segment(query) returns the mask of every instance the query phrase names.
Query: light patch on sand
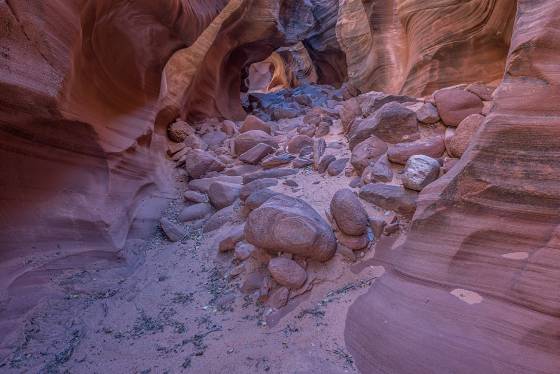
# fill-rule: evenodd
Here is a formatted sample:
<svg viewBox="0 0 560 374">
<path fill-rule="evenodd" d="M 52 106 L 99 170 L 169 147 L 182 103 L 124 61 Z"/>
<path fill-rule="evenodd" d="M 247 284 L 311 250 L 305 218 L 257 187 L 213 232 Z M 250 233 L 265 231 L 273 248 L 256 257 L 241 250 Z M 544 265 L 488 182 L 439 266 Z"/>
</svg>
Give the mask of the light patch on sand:
<svg viewBox="0 0 560 374">
<path fill-rule="evenodd" d="M 462 301 L 466 303 L 471 305 L 480 303 L 483 301 L 483 297 L 479 294 L 475 292 L 467 290 L 461 289 L 455 289 L 450 292 L 453 296 L 454 296 L 458 298 Z"/>
<path fill-rule="evenodd" d="M 523 260 L 528 258 L 529 257 L 529 253 L 527 252 L 513 252 L 511 253 L 507 253 L 502 255 L 501 257 L 508 259 L 517 260 Z"/>
</svg>

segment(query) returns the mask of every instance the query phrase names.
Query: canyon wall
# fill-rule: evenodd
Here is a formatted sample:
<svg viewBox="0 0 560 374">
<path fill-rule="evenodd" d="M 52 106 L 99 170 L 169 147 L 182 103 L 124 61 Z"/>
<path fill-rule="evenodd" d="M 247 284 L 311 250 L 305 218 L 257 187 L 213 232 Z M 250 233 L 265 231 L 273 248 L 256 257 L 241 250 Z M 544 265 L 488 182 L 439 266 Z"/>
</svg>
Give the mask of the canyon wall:
<svg viewBox="0 0 560 374">
<path fill-rule="evenodd" d="M 495 95 L 496 105 L 463 158 L 446 176 L 429 186 L 420 196 L 419 208 L 405 242 L 395 244 L 392 249 L 381 249 L 376 255 L 389 271 L 372 288 L 351 307 L 347 320 L 346 339 L 359 368 L 364 372 L 431 373 L 436 361 L 440 372 L 526 373 L 531 372 L 556 373 L 560 365 L 559 349 L 560 281 L 560 185 L 559 143 L 560 110 L 557 104 L 560 94 L 558 67 L 560 35 L 558 31 L 560 4 L 551 0 L 520 0 L 504 78 Z"/>
</svg>

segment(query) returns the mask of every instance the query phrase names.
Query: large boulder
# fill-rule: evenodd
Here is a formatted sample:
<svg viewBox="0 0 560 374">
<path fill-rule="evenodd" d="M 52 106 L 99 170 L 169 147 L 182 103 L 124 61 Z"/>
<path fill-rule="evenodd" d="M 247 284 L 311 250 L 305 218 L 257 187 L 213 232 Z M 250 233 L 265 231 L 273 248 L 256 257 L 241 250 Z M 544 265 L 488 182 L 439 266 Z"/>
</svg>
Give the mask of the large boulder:
<svg viewBox="0 0 560 374">
<path fill-rule="evenodd" d="M 245 228 L 246 241 L 260 248 L 276 251 L 286 252 L 321 261 L 326 261 L 333 257 L 336 250 L 336 240 L 332 229 L 314 209 L 303 200 L 281 194 L 271 198 L 249 214 Z"/>
<path fill-rule="evenodd" d="M 333 218 L 341 231 L 346 234 L 356 236 L 364 234 L 366 232 L 368 224 L 368 215 L 359 199 L 354 192 L 349 189 L 343 189 L 336 192 L 333 197 L 330 204 L 330 210 Z"/>
<path fill-rule="evenodd" d="M 221 209 L 231 205 L 239 198 L 242 186 L 239 184 L 230 183 L 226 182 L 216 181 L 209 186 L 208 196 L 210 201 L 215 208 Z"/>
<path fill-rule="evenodd" d="M 443 89 L 434 93 L 434 97 L 438 111 L 445 125 L 454 127 L 458 126 L 460 122 L 470 115 L 475 114 L 480 114 L 483 109 L 483 104 L 481 99 L 477 95 L 459 88 L 454 88 L 452 89 Z"/>
<path fill-rule="evenodd" d="M 361 142 L 373 135 L 389 143 L 396 143 L 417 140 L 420 136 L 418 129 L 418 123 L 416 113 L 399 103 L 395 102 L 390 102 L 381 107 L 373 116 L 361 122 L 351 131 L 349 139 L 349 145 L 351 150 Z"/>
<path fill-rule="evenodd" d="M 264 132 L 268 134 L 272 134 L 271 126 L 266 123 L 259 118 L 253 115 L 248 115 L 241 126 L 239 130 L 240 133 L 243 133 L 254 130 L 259 130 Z"/>
<path fill-rule="evenodd" d="M 404 187 L 417 191 L 421 191 L 426 186 L 438 178 L 440 171 L 440 165 L 438 161 L 430 157 L 423 155 L 415 155 L 409 158 L 403 171 L 402 180 Z"/>
<path fill-rule="evenodd" d="M 273 279 L 279 284 L 288 288 L 297 289 L 302 287 L 307 279 L 307 274 L 304 268 L 303 268 L 296 262 L 290 259 L 283 257 L 277 257 L 271 259 L 268 264 L 268 269 L 270 272 Z"/>
<path fill-rule="evenodd" d="M 412 142 L 407 142 L 391 145 L 387 153 L 388 159 L 392 162 L 404 165 L 411 156 L 416 155 L 424 155 L 436 158 L 441 157 L 445 151 L 445 144 L 443 136 L 436 135 L 431 137 L 425 138 Z"/>
<path fill-rule="evenodd" d="M 394 211 L 407 216 L 412 216 L 416 209 L 416 204 L 418 193 L 406 189 L 401 186 L 390 185 L 379 183 L 365 185 L 360 189 L 359 196 L 364 200 L 374 204 L 384 209 Z"/>
<path fill-rule="evenodd" d="M 272 136 L 263 131 L 259 130 L 252 130 L 245 132 L 238 135 L 234 138 L 234 151 L 236 155 L 240 155 L 246 152 L 258 144 L 261 143 L 267 144 L 272 147 L 277 147 L 277 143 Z"/>
<path fill-rule="evenodd" d="M 454 135 L 450 139 L 447 143 L 447 149 L 449 154 L 454 157 L 460 158 L 469 146 L 470 141 L 473 136 L 478 130 L 481 125 L 485 119 L 485 117 L 479 114 L 473 114 L 464 119 L 459 125 L 456 130 Z"/>
<path fill-rule="evenodd" d="M 372 136 L 358 144 L 352 151 L 351 163 L 355 170 L 361 175 L 364 169 L 369 165 L 376 162 L 381 156 L 387 152 L 388 147 L 386 143 L 380 139 L 375 136 Z"/>
<path fill-rule="evenodd" d="M 207 173 L 213 171 L 221 171 L 225 169 L 225 165 L 210 153 L 209 152 L 197 149 L 194 149 L 189 151 L 186 155 L 185 162 L 185 169 L 190 176 L 194 179 L 199 179 Z"/>
</svg>

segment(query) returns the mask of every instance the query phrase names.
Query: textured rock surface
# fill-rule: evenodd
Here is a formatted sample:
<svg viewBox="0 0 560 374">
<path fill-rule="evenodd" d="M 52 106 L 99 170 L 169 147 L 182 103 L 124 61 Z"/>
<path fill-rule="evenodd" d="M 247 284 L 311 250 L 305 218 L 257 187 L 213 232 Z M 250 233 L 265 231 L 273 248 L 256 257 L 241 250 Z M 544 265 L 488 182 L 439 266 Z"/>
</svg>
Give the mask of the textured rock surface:
<svg viewBox="0 0 560 374">
<path fill-rule="evenodd" d="M 414 155 L 408 159 L 403 172 L 402 178 L 403 186 L 411 190 L 420 191 L 429 184 L 436 180 L 440 173 L 440 165 L 438 161 L 430 157 L 423 155 Z"/>
<path fill-rule="evenodd" d="M 302 200 L 284 195 L 278 195 L 273 197 L 249 215 L 245 229 L 246 241 L 258 247 L 278 251 L 282 251 L 307 257 L 321 261 L 326 261 L 332 257 L 336 249 L 336 241 L 331 228 L 319 215 L 314 209 Z"/>
<path fill-rule="evenodd" d="M 349 189 L 344 189 L 336 192 L 331 200 L 330 207 L 331 213 L 341 231 L 348 235 L 352 235 L 356 236 L 364 234 L 367 228 L 368 222 L 368 216 L 358 197 Z"/>
</svg>

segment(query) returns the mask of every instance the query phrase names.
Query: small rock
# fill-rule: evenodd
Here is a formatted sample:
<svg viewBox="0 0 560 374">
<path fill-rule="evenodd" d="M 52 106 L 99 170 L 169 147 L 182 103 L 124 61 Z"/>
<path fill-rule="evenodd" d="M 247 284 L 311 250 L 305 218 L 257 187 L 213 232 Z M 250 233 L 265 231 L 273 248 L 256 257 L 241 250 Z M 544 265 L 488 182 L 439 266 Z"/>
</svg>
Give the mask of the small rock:
<svg viewBox="0 0 560 374">
<path fill-rule="evenodd" d="M 181 120 L 178 120 L 170 125 L 167 130 L 167 134 L 170 140 L 177 143 L 180 143 L 184 141 L 188 135 L 194 134 L 194 129 L 187 123 Z"/>
<path fill-rule="evenodd" d="M 179 241 L 185 237 L 186 233 L 184 229 L 179 225 L 172 222 L 166 218 L 161 218 L 160 225 L 163 231 L 167 237 L 170 241 L 175 242 Z"/>
<path fill-rule="evenodd" d="M 368 224 L 368 216 L 361 202 L 354 192 L 349 189 L 343 189 L 336 192 L 333 197 L 330 204 L 330 211 L 334 220 L 336 221 L 337 225 L 344 234 L 357 236 L 363 234 L 366 232 Z"/>
<path fill-rule="evenodd" d="M 360 118 L 363 115 L 361 107 L 357 99 L 353 97 L 352 99 L 345 101 L 340 112 L 341 122 L 343 128 L 345 133 L 348 133 L 352 127 L 356 118 Z"/>
<path fill-rule="evenodd" d="M 337 176 L 341 174 L 344 170 L 349 160 L 349 158 L 343 158 L 341 159 L 335 160 L 330 163 L 327 169 L 327 173 L 332 176 Z"/>
<path fill-rule="evenodd" d="M 245 205 L 250 211 L 254 210 L 258 208 L 270 199 L 280 193 L 271 190 L 267 188 L 261 189 L 254 192 L 245 200 Z"/>
<path fill-rule="evenodd" d="M 309 159 L 300 157 L 298 158 L 297 158 L 293 161 L 292 166 L 294 168 L 304 168 L 313 164 L 313 161 Z"/>
<path fill-rule="evenodd" d="M 219 210 L 213 214 L 203 226 L 203 232 L 205 233 L 213 231 L 223 226 L 228 223 L 233 222 L 239 219 L 239 215 L 236 209 L 236 203 L 225 208 Z"/>
<path fill-rule="evenodd" d="M 369 223 L 372 230 L 375 238 L 380 238 L 383 233 L 384 229 L 386 225 L 387 224 L 385 220 L 378 218 L 370 217 L 369 219 Z"/>
<path fill-rule="evenodd" d="M 235 245 L 234 256 L 237 260 L 243 261 L 249 258 L 256 249 L 256 247 L 246 242 L 242 241 L 240 241 Z"/>
<path fill-rule="evenodd" d="M 297 135 L 292 138 L 289 141 L 287 145 L 287 149 L 289 153 L 295 154 L 299 154 L 302 148 L 308 146 L 312 146 L 313 144 L 313 139 L 308 136 L 304 135 Z"/>
<path fill-rule="evenodd" d="M 366 184 L 378 182 L 391 182 L 393 178 L 393 172 L 390 165 L 388 160 L 387 155 L 382 155 L 374 164 L 367 167 L 362 174 L 361 180 L 363 184 Z"/>
<path fill-rule="evenodd" d="M 448 152 L 451 156 L 459 158 L 464 154 L 470 143 L 471 139 L 478 130 L 484 121 L 485 117 L 479 114 L 473 114 L 464 119 L 458 126 L 453 137 L 448 141 L 447 146 Z"/>
<path fill-rule="evenodd" d="M 337 232 L 335 235 L 339 243 L 348 248 L 354 251 L 362 250 L 362 249 L 366 248 L 369 242 L 367 234 L 360 235 L 358 236 L 354 236 L 346 235 L 341 232 Z"/>
<path fill-rule="evenodd" d="M 208 144 L 195 134 L 191 134 L 186 137 L 184 141 L 185 145 L 189 148 L 202 150 L 205 151 L 208 149 Z"/>
<path fill-rule="evenodd" d="M 188 190 L 183 194 L 184 199 L 191 202 L 198 203 L 207 203 L 208 201 L 208 196 L 202 193 L 196 191 Z"/>
<path fill-rule="evenodd" d="M 279 178 L 297 174 L 298 171 L 293 169 L 279 168 L 277 169 L 265 170 L 249 174 L 243 176 L 243 183 L 246 184 L 258 179 L 269 178 Z"/>
<path fill-rule="evenodd" d="M 360 176 L 364 169 L 369 165 L 375 162 L 383 155 L 387 152 L 388 148 L 387 144 L 383 141 L 375 136 L 372 136 L 357 145 L 352 151 L 351 159 L 351 163 Z"/>
<path fill-rule="evenodd" d="M 274 148 L 267 144 L 263 143 L 259 143 L 239 156 L 239 160 L 248 164 L 256 164 L 260 162 L 264 158 L 268 155 L 274 152 Z"/>
<path fill-rule="evenodd" d="M 359 194 L 360 198 L 387 210 L 392 210 L 407 216 L 412 216 L 416 209 L 416 204 L 418 193 L 406 189 L 401 186 L 390 185 L 379 183 L 365 185 L 361 188 Z"/>
<path fill-rule="evenodd" d="M 270 135 L 263 131 L 259 130 L 251 130 L 244 133 L 237 135 L 234 139 L 233 147 L 236 155 L 240 155 L 246 152 L 258 144 L 263 143 L 267 144 L 272 147 L 276 148 L 278 145 L 274 138 Z"/>
<path fill-rule="evenodd" d="M 297 117 L 297 112 L 288 109 L 282 108 L 275 108 L 273 111 L 271 116 L 273 121 L 278 121 L 282 119 L 291 119 Z"/>
<path fill-rule="evenodd" d="M 435 158 L 441 157 L 445 151 L 445 144 L 443 136 L 434 136 L 427 138 L 421 139 L 413 142 L 401 143 L 390 146 L 387 153 L 388 159 L 392 162 L 404 165 L 411 156 L 416 155 L 423 155 Z"/>
<path fill-rule="evenodd" d="M 332 162 L 336 160 L 336 157 L 333 155 L 326 155 L 322 157 L 320 161 L 317 169 L 319 173 L 324 173 Z"/>
<path fill-rule="evenodd" d="M 237 132 L 237 127 L 233 121 L 229 120 L 224 120 L 221 127 L 222 131 L 229 137 L 230 137 L 234 136 Z"/>
<path fill-rule="evenodd" d="M 294 158 L 295 160 L 295 156 L 289 153 L 281 153 L 283 154 L 271 155 L 267 157 L 261 161 L 261 166 L 266 169 L 269 168 L 273 168 L 284 165 L 290 163 Z"/>
<path fill-rule="evenodd" d="M 235 250 L 236 244 L 244 239 L 244 224 L 233 227 L 229 231 L 218 238 L 218 248 L 220 252 L 225 252 L 231 250 Z"/>
<path fill-rule="evenodd" d="M 440 169 L 440 165 L 438 161 L 430 157 L 422 155 L 416 155 L 411 157 L 407 162 L 403 172 L 402 180 L 404 187 L 417 191 L 421 191 L 426 186 L 434 181 L 439 177 Z"/>
<path fill-rule="evenodd" d="M 295 101 L 296 102 L 301 105 L 309 107 L 311 107 L 313 103 L 311 98 L 307 95 L 297 95 L 293 97 Z"/>
<path fill-rule="evenodd" d="M 284 180 L 283 184 L 290 187 L 297 187 L 299 186 L 297 182 L 291 179 L 289 179 L 285 181 Z"/>
<path fill-rule="evenodd" d="M 174 143 L 169 143 L 167 151 L 168 156 L 172 156 L 181 151 L 186 147 L 185 143 L 181 142 L 182 143 L 176 143 L 172 142 Z"/>
<path fill-rule="evenodd" d="M 279 181 L 273 178 L 264 178 L 262 179 L 258 179 L 251 182 L 247 184 L 242 186 L 240 193 L 240 200 L 244 201 L 254 192 L 263 189 L 277 185 Z"/>
<path fill-rule="evenodd" d="M 299 264 L 292 260 L 282 257 L 278 257 L 271 259 L 268 265 L 268 269 L 276 282 L 281 285 L 291 289 L 297 289 L 302 287 L 307 279 L 307 272 Z"/>
<path fill-rule="evenodd" d="M 283 307 L 287 304 L 289 297 L 289 289 L 286 287 L 281 287 L 273 292 L 267 302 L 268 306 L 274 309 L 279 309 Z"/>
<path fill-rule="evenodd" d="M 311 155 L 313 152 L 313 147 L 309 146 L 303 147 L 299 154 L 299 157 L 303 157 Z"/>
<path fill-rule="evenodd" d="M 303 124 L 302 126 L 298 127 L 297 131 L 299 134 L 311 137 L 315 136 L 316 130 L 317 130 L 316 126 L 309 124 Z"/>
<path fill-rule="evenodd" d="M 431 103 L 424 103 L 416 113 L 418 120 L 423 123 L 428 124 L 433 124 L 439 122 L 440 118 L 437 108 Z"/>
<path fill-rule="evenodd" d="M 231 183 L 216 181 L 210 185 L 209 189 L 208 194 L 209 199 L 213 206 L 218 209 L 222 209 L 226 207 L 231 205 L 239 198 L 241 189 L 241 185 Z"/>
<path fill-rule="evenodd" d="M 188 222 L 204 218 L 210 214 L 211 214 L 213 210 L 211 205 L 207 203 L 199 203 L 187 207 L 182 210 L 178 217 L 179 220 L 183 222 Z"/>
<path fill-rule="evenodd" d="M 225 169 L 225 165 L 214 156 L 208 152 L 196 149 L 194 149 L 189 151 L 186 155 L 185 164 L 185 169 L 190 176 L 194 179 L 199 179 L 205 174 L 212 171 L 221 171 Z"/>
<path fill-rule="evenodd" d="M 320 137 L 322 137 L 328 135 L 330 131 L 330 126 L 328 123 L 324 122 L 320 122 L 316 129 L 315 136 Z"/>
<path fill-rule="evenodd" d="M 188 189 L 192 190 L 207 194 L 209 190 L 210 185 L 216 181 L 220 181 L 229 183 L 242 184 L 242 177 L 238 176 L 227 176 L 221 175 L 221 176 L 205 178 L 190 181 L 188 184 Z"/>
<path fill-rule="evenodd" d="M 326 148 L 326 143 L 324 139 L 314 139 L 312 148 L 314 169 L 318 169 L 318 168 L 321 158 L 325 152 Z"/>
<path fill-rule="evenodd" d="M 271 127 L 259 118 L 255 116 L 251 115 L 248 115 L 241 126 L 239 130 L 240 133 L 244 133 L 253 130 L 259 130 L 264 132 L 268 134 L 272 133 Z"/>
</svg>

